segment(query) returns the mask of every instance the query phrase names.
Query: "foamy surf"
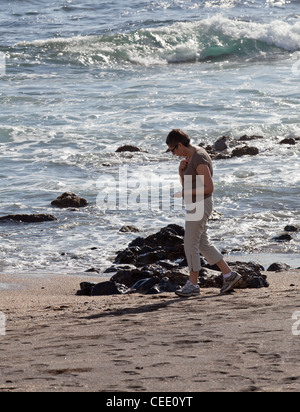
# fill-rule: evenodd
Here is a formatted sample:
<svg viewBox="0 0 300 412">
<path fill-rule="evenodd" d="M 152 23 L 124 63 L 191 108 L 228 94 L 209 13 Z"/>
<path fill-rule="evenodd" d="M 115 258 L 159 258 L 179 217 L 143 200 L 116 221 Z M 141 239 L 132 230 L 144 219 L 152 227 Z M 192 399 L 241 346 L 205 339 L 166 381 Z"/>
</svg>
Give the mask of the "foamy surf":
<svg viewBox="0 0 300 412">
<path fill-rule="evenodd" d="M 127 33 L 96 36 L 78 36 L 70 38 L 56 38 L 18 43 L 9 51 L 13 55 L 19 55 L 21 60 L 23 53 L 26 60 L 32 58 L 40 60 L 40 63 L 57 64 L 76 64 L 87 66 L 98 64 L 103 67 L 112 67 L 131 64 L 145 66 L 195 62 L 220 59 L 251 58 L 263 57 L 267 59 L 276 57 L 280 53 L 300 51 L 300 22 L 291 23 L 280 21 L 273 21 L 269 23 L 257 23 L 230 19 L 221 15 L 211 17 L 195 22 L 182 22 L 163 27 L 142 29 Z"/>
</svg>

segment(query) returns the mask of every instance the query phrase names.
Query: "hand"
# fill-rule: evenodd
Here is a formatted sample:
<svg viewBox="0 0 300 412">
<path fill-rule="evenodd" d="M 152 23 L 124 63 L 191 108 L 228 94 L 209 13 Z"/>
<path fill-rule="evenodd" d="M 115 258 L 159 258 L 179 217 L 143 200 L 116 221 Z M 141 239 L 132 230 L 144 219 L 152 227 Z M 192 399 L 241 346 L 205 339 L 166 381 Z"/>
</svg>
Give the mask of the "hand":
<svg viewBox="0 0 300 412">
<path fill-rule="evenodd" d="M 186 169 L 189 163 L 189 159 L 187 158 L 185 159 L 184 159 L 180 162 L 179 171 L 182 172 Z"/>
</svg>

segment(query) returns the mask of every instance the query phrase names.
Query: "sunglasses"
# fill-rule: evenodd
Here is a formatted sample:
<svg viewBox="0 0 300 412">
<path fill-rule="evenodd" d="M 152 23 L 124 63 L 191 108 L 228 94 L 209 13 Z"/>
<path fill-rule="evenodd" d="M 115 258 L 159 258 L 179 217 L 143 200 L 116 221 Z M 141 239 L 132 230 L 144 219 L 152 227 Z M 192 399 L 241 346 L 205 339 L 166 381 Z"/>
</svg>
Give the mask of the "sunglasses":
<svg viewBox="0 0 300 412">
<path fill-rule="evenodd" d="M 171 154 L 174 154 L 175 150 L 178 148 L 178 144 L 172 149 L 169 150 L 173 153 Z"/>
</svg>

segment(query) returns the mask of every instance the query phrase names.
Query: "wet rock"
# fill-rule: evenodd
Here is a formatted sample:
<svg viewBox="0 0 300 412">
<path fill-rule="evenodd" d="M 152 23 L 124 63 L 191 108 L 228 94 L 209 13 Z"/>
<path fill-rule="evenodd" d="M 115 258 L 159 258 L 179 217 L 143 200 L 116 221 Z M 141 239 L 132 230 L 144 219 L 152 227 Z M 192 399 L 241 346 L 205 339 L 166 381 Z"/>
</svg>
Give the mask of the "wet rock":
<svg viewBox="0 0 300 412">
<path fill-rule="evenodd" d="M 296 140 L 293 138 L 285 138 L 278 143 L 280 144 L 295 145 L 296 145 Z"/>
<path fill-rule="evenodd" d="M 207 268 L 203 268 L 199 273 L 199 284 L 200 288 L 216 288 L 221 289 L 221 288 L 223 284 L 223 277 L 221 273 Z"/>
<path fill-rule="evenodd" d="M 104 282 L 98 283 L 86 282 L 82 282 L 80 285 L 80 289 L 76 294 L 80 296 L 106 296 L 118 294 L 124 294 L 128 293 L 129 289 L 125 286 L 112 281 L 106 281 Z"/>
<path fill-rule="evenodd" d="M 232 142 L 232 138 L 228 136 L 223 136 L 217 140 L 214 144 L 213 147 L 216 151 L 223 152 L 223 151 L 228 149 L 230 145 L 230 142 Z"/>
<path fill-rule="evenodd" d="M 235 271 L 239 273 L 243 277 L 240 281 L 235 287 L 235 289 L 249 289 L 258 288 L 269 287 L 269 283 L 267 281 L 267 276 L 262 273 L 264 269 L 262 266 L 253 262 L 229 262 L 230 267 Z M 223 284 L 223 277 L 221 273 L 217 271 L 207 268 L 203 268 L 200 273 L 199 280 L 200 287 L 205 288 L 221 288 Z"/>
<path fill-rule="evenodd" d="M 250 141 L 260 139 L 264 139 L 264 137 L 263 136 L 255 135 L 247 136 L 249 135 L 244 135 L 240 137 L 239 140 L 240 141 Z"/>
<path fill-rule="evenodd" d="M 118 270 L 116 274 L 112 276 L 111 281 L 126 285 L 127 287 L 131 288 L 137 281 L 150 277 L 149 273 L 145 273 L 145 271 L 136 268 L 134 269 L 122 269 Z"/>
<path fill-rule="evenodd" d="M 139 229 L 134 226 L 129 225 L 127 226 L 123 226 L 120 230 L 121 233 L 138 233 L 139 231 Z"/>
<path fill-rule="evenodd" d="M 139 255 L 135 263 L 137 267 L 144 266 L 150 264 L 155 263 L 161 260 L 168 259 L 169 256 L 168 251 L 166 251 L 161 248 L 157 249 L 159 250 L 152 250 L 146 253 Z"/>
<path fill-rule="evenodd" d="M 291 235 L 287 233 L 283 234 L 277 236 L 272 239 L 277 242 L 282 242 L 291 241 L 293 239 Z"/>
<path fill-rule="evenodd" d="M 100 271 L 100 270 L 95 268 L 91 268 L 87 270 L 86 269 L 85 273 L 98 273 L 99 275 Z"/>
<path fill-rule="evenodd" d="M 119 252 L 118 253 L 114 263 L 117 264 L 135 264 L 138 257 L 138 250 L 140 250 L 140 248 L 136 247 L 131 247 Z"/>
<path fill-rule="evenodd" d="M 290 266 L 284 263 L 275 263 L 271 264 L 267 270 L 267 271 L 276 272 L 281 272 L 290 270 L 291 268 Z"/>
<path fill-rule="evenodd" d="M 102 294 L 109 293 L 131 293 L 135 292 L 150 293 L 172 292 L 185 285 L 189 277 L 189 272 L 183 246 L 184 238 L 184 228 L 177 225 L 169 225 L 158 232 L 145 238 L 138 238 L 131 242 L 125 250 L 118 252 L 115 264 L 109 271 L 114 273 L 106 290 L 102 284 L 100 291 L 107 290 Z M 267 276 L 262 273 L 264 269 L 262 266 L 253 262 L 238 262 L 228 262 L 233 270 L 241 274 L 242 278 L 236 288 L 253 288 L 268 287 Z M 217 267 L 211 267 L 201 257 L 201 263 L 203 268 L 200 273 L 199 283 L 202 288 L 221 288 L 223 284 L 223 277 Z M 130 266 L 120 267 L 119 264 L 130 264 Z M 100 293 L 97 286 L 93 293 Z M 112 284 L 117 286 L 114 290 Z M 123 284 L 124 288 L 118 287 Z M 129 292 L 125 292 L 127 287 Z"/>
<path fill-rule="evenodd" d="M 269 287 L 269 284 L 267 280 L 267 276 L 262 273 L 264 271 L 264 267 L 258 263 L 252 262 L 243 262 L 237 261 L 235 262 L 228 262 L 229 266 L 235 271 L 242 275 L 242 279 L 236 288 L 239 289 L 254 288 Z"/>
<path fill-rule="evenodd" d="M 258 154 L 259 154 L 259 149 L 255 147 L 251 147 L 246 145 L 244 146 L 233 149 L 232 153 L 232 157 L 240 157 L 248 155 L 250 156 L 254 156 Z"/>
<path fill-rule="evenodd" d="M 138 292 L 143 293 L 147 293 L 151 290 L 153 286 L 159 283 L 159 278 L 156 276 L 154 276 L 150 278 L 145 278 L 140 280 L 133 284 L 130 290 L 131 293 Z"/>
<path fill-rule="evenodd" d="M 171 261 L 172 260 L 166 259 L 165 260 L 161 260 L 157 262 L 159 266 L 160 266 L 165 269 L 170 270 L 174 270 L 178 268 L 180 266 L 176 263 Z"/>
<path fill-rule="evenodd" d="M 85 199 L 78 196 L 74 193 L 68 192 L 66 192 L 61 195 L 55 200 L 51 202 L 51 205 L 60 208 L 82 208 L 87 206 L 89 202 Z"/>
<path fill-rule="evenodd" d="M 135 146 L 131 145 L 126 145 L 119 147 L 116 151 L 116 153 L 133 152 L 141 152 L 143 151 L 139 148 Z"/>
<path fill-rule="evenodd" d="M 0 218 L 0 222 L 7 222 L 11 221 L 27 223 L 36 223 L 47 222 L 56 221 L 58 220 L 55 216 L 47 214 L 34 214 L 30 215 L 22 214 L 18 214 L 16 215 L 9 215 L 1 217 Z"/>
<path fill-rule="evenodd" d="M 251 261 L 247 262 L 235 261 L 231 261 L 229 262 L 228 263 L 230 267 L 231 267 L 233 271 L 237 271 L 238 272 L 242 275 L 262 275 L 261 271 L 264 271 L 264 267 L 261 265 L 257 263 Z"/>
<path fill-rule="evenodd" d="M 147 265 L 141 268 L 127 269 L 122 269 L 118 270 L 116 274 L 111 278 L 112 281 L 120 283 L 125 285 L 131 288 L 136 282 L 148 278 L 158 278 L 160 282 L 164 277 L 168 277 L 171 282 L 177 285 L 183 286 L 188 279 L 188 270 L 176 268 L 177 269 L 167 269 L 161 266 L 158 263 L 156 264 Z"/>
<path fill-rule="evenodd" d="M 173 283 L 168 277 L 164 277 L 160 280 L 158 276 L 154 276 L 149 278 L 144 278 L 137 281 L 130 287 L 125 286 L 124 284 L 120 284 L 112 280 L 99 283 L 87 282 L 82 282 L 80 285 L 80 290 L 76 291 L 78 296 L 106 296 L 118 294 L 130 294 L 134 293 L 149 294 L 157 294 L 167 292 L 175 292 L 179 287 L 178 285 Z"/>
<path fill-rule="evenodd" d="M 284 231 L 289 232 L 295 232 L 299 231 L 299 228 L 293 225 L 287 225 L 286 227 L 285 225 Z"/>
<path fill-rule="evenodd" d="M 226 152 L 222 152 L 217 154 L 216 154 L 212 156 L 211 155 L 213 161 L 214 160 L 221 160 L 230 159 L 231 157 L 232 156 L 228 153 Z"/>
<path fill-rule="evenodd" d="M 129 244 L 128 248 L 122 251 L 118 252 L 115 262 L 117 264 L 134 264 L 140 267 L 149 264 L 154 263 L 160 260 L 170 259 L 173 260 L 184 257 L 184 244 L 183 246 L 184 229 L 180 226 L 172 224 L 162 229 L 158 233 L 151 235 L 146 238 L 138 238 Z"/>
</svg>

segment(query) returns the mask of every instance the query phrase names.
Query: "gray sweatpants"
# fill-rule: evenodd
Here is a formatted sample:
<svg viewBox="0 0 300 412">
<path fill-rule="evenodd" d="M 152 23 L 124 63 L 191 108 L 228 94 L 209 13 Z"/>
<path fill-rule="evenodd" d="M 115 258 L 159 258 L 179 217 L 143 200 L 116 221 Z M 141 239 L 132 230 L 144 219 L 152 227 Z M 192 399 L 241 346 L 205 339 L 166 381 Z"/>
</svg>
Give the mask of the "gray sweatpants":
<svg viewBox="0 0 300 412">
<path fill-rule="evenodd" d="M 185 234 L 184 244 L 186 257 L 188 262 L 189 270 L 196 272 L 201 270 L 200 257 L 200 253 L 204 256 L 210 265 L 213 265 L 219 262 L 223 259 L 223 255 L 210 243 L 207 233 L 208 225 L 208 220 L 213 210 L 213 199 L 214 198 L 210 197 L 204 200 L 204 215 L 202 220 L 198 221 L 186 221 Z"/>
</svg>

